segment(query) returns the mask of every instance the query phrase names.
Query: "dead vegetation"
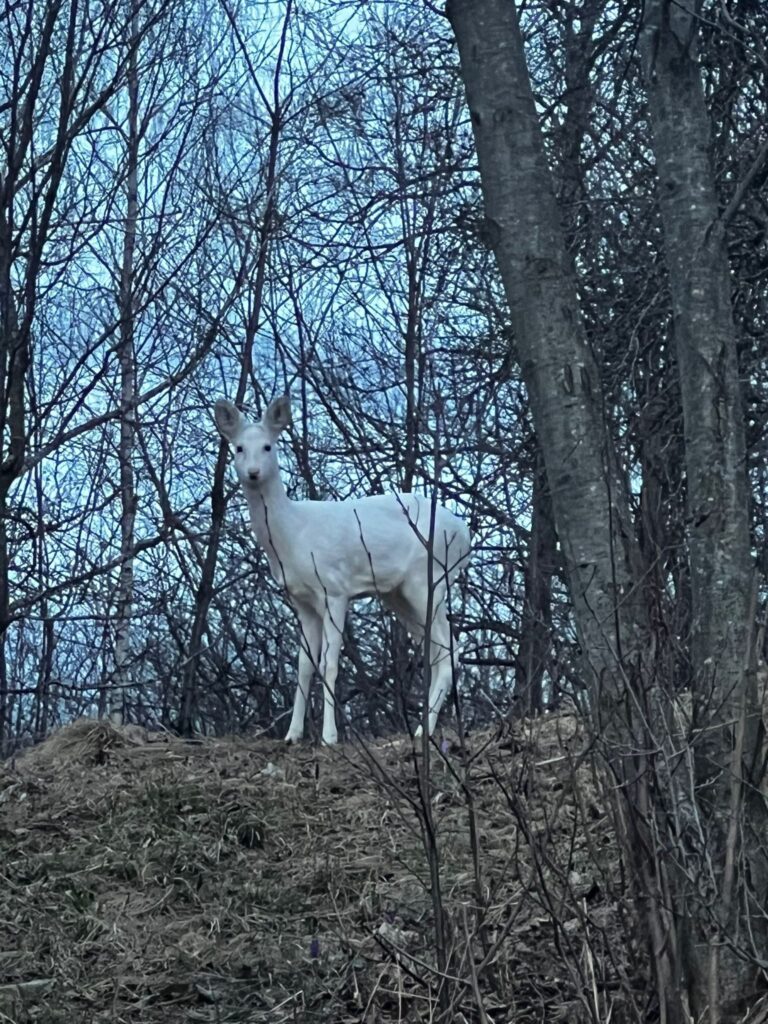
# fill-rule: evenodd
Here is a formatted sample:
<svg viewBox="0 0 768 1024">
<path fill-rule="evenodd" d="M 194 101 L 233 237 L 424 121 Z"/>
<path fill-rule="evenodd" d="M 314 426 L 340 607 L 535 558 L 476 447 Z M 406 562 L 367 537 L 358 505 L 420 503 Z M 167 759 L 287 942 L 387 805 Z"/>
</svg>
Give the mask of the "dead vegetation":
<svg viewBox="0 0 768 1024">
<path fill-rule="evenodd" d="M 644 965 L 625 918 L 619 857 L 575 716 L 559 716 L 459 743 L 453 740 L 432 751 L 430 796 L 440 854 L 443 902 L 449 927 L 449 969 L 442 980 L 434 970 L 433 916 L 413 744 L 407 739 L 331 749 L 289 748 L 272 741 L 211 740 L 192 744 L 106 723 L 80 720 L 0 770 L 0 1022 L 78 1022 L 382 1022 L 439 1020 L 463 1022 L 647 1020 L 635 982 Z"/>
</svg>

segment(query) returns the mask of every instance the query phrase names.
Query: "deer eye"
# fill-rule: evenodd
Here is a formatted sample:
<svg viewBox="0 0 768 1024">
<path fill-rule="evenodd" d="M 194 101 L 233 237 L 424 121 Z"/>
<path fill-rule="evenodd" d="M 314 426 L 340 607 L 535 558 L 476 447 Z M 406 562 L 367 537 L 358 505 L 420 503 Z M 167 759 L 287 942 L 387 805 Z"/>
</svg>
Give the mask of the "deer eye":
<svg viewBox="0 0 768 1024">
<path fill-rule="evenodd" d="M 237 445 L 236 448 L 236 453 L 242 453 L 243 451 L 243 446 L 241 445 Z"/>
<path fill-rule="evenodd" d="M 264 445 L 264 451 L 268 452 L 271 451 L 271 444 L 268 444 Z"/>
</svg>

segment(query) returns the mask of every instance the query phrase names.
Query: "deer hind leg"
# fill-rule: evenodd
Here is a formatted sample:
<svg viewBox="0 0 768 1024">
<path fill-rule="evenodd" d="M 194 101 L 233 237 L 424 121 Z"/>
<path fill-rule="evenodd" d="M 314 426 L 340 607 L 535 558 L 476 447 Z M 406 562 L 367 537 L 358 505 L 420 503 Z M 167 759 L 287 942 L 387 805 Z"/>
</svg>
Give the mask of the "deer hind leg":
<svg viewBox="0 0 768 1024">
<path fill-rule="evenodd" d="M 344 625 L 348 602 L 346 597 L 327 597 L 322 623 L 322 637 L 320 671 L 324 686 L 324 707 L 322 741 L 324 745 L 336 744 L 338 739 L 335 715 L 336 708 L 335 689 L 340 654 L 342 645 Z"/>
<path fill-rule="evenodd" d="M 435 729 L 440 711 L 452 685 L 454 672 L 450 627 L 446 613 L 446 591 L 441 585 L 434 589 L 429 655 L 430 673 L 430 687 L 428 699 L 428 731 L 431 736 Z M 427 588 L 405 584 L 399 589 L 398 604 L 407 606 L 409 612 L 398 613 L 404 623 L 418 640 L 424 635 L 424 624 L 427 618 Z M 420 725 L 414 734 L 418 737 L 422 734 L 422 729 Z"/>
<path fill-rule="evenodd" d="M 319 666 L 322 634 L 322 619 L 310 607 L 294 603 L 298 617 L 300 634 L 299 638 L 298 681 L 291 721 L 285 742 L 291 743 L 303 739 L 306 711 L 312 677 Z"/>
</svg>

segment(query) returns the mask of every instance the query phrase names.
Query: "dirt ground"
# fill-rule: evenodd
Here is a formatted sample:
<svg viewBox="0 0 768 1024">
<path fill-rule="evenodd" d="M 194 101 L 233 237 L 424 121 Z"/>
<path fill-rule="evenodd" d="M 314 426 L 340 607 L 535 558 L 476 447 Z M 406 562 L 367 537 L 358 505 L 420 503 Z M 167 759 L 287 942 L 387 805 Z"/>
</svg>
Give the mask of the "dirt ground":
<svg viewBox="0 0 768 1024">
<path fill-rule="evenodd" d="M 644 959 L 622 901 L 623 885 L 616 847 L 577 718 L 563 714 L 467 738 L 445 737 L 431 752 L 428 799 L 437 849 L 445 934 L 445 971 L 436 970 L 434 880 L 426 850 L 429 842 L 418 778 L 421 755 L 409 738 L 324 749 L 259 740 L 210 740 L 190 742 L 84 719 L 62 729 L 39 746 L 0 766 L 0 1023 L 176 1022 L 384 1022 L 428 1020 L 498 1022 L 638 1019 L 644 997 L 638 981 Z"/>
</svg>

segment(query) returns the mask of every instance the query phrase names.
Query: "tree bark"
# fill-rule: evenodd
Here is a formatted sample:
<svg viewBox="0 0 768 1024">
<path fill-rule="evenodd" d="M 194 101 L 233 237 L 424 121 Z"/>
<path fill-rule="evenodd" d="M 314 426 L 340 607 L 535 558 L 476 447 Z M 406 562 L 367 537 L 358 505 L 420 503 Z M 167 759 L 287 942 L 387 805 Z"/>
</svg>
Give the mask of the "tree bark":
<svg viewBox="0 0 768 1024">
<path fill-rule="evenodd" d="M 478 156 L 486 217 L 486 235 L 494 250 L 508 300 L 523 379 L 527 389 L 535 427 L 542 449 L 558 533 L 563 548 L 576 625 L 604 723 L 624 734 L 627 716 L 613 714 L 625 705 L 627 679 L 642 652 L 643 616 L 635 598 L 634 575 L 636 553 L 629 523 L 626 492 L 602 418 L 599 369 L 586 338 L 579 310 L 574 269 L 569 258 L 545 155 L 513 3 L 504 0 L 451 0 L 446 9 L 456 36 Z"/>
<path fill-rule="evenodd" d="M 603 408 L 599 368 L 587 340 L 578 300 L 575 272 L 567 250 L 529 79 L 515 5 L 509 0 L 450 0 L 447 10 L 456 37 L 478 158 L 486 218 L 486 236 L 492 244 L 509 304 L 520 367 L 543 457 L 583 658 L 583 676 L 588 685 L 594 735 L 615 778 L 615 819 L 647 928 L 662 1019 L 666 1024 L 684 1024 L 686 1009 L 679 987 L 683 958 L 674 916 L 670 913 L 667 867 L 659 858 L 658 835 L 666 835 L 666 810 L 654 782 L 660 700 L 654 699 L 657 683 L 647 674 L 648 626 L 640 577 L 640 555 L 634 536 L 626 485 L 620 474 Z"/>
<path fill-rule="evenodd" d="M 0 207 L 0 441 L 2 445 L 0 452 L 0 757 L 3 753 L 5 740 L 10 738 L 10 723 L 8 715 L 8 684 L 5 639 L 10 617 L 9 551 L 7 530 L 8 492 L 18 472 L 19 459 L 18 448 L 24 444 L 23 387 L 24 361 L 19 351 L 17 315 L 11 280 L 11 262 L 12 240 L 10 221 L 7 209 Z M 21 423 L 21 437 L 14 433 Z"/>
<path fill-rule="evenodd" d="M 713 935 L 710 914 L 703 906 L 692 916 L 693 944 L 692 1010 L 712 1022 L 736 1016 L 754 1000 L 757 971 L 749 961 L 738 958 L 729 948 L 734 936 L 767 936 L 761 909 L 765 900 L 765 859 L 751 835 L 764 833 L 765 815 L 761 805 L 752 807 L 758 818 L 740 833 L 736 849 L 729 849 L 734 822 L 744 803 L 744 789 L 760 781 L 749 777 L 749 766 L 758 761 L 761 728 L 755 688 L 746 669 L 752 632 L 750 621 L 751 565 L 745 441 L 724 218 L 720 215 L 711 156 L 711 129 L 697 56 L 698 23 L 695 13 L 702 4 L 678 4 L 665 0 L 647 0 L 640 41 L 656 160 L 666 259 L 673 305 L 674 333 L 683 408 L 687 489 L 687 517 L 692 600 L 692 659 L 696 791 L 703 836 L 699 846 L 700 872 L 719 895 Z M 748 875 L 756 890 L 740 894 Z M 744 918 L 743 906 L 756 904 L 755 911 Z M 743 865 L 740 879 L 731 863 Z"/>
<path fill-rule="evenodd" d="M 119 298 L 119 340 L 117 352 L 120 369 L 120 430 L 119 453 L 121 509 L 121 561 L 117 590 L 114 653 L 114 671 L 110 696 L 110 719 L 119 723 L 124 719 L 124 697 L 130 683 L 131 629 L 134 589 L 134 530 L 136 514 L 136 498 L 133 459 L 136 425 L 134 329 L 135 325 L 133 264 L 137 230 L 138 204 L 139 95 L 137 45 L 138 35 L 138 14 L 134 11 L 130 24 L 131 49 L 128 68 L 128 116 L 126 210 Z"/>
</svg>

